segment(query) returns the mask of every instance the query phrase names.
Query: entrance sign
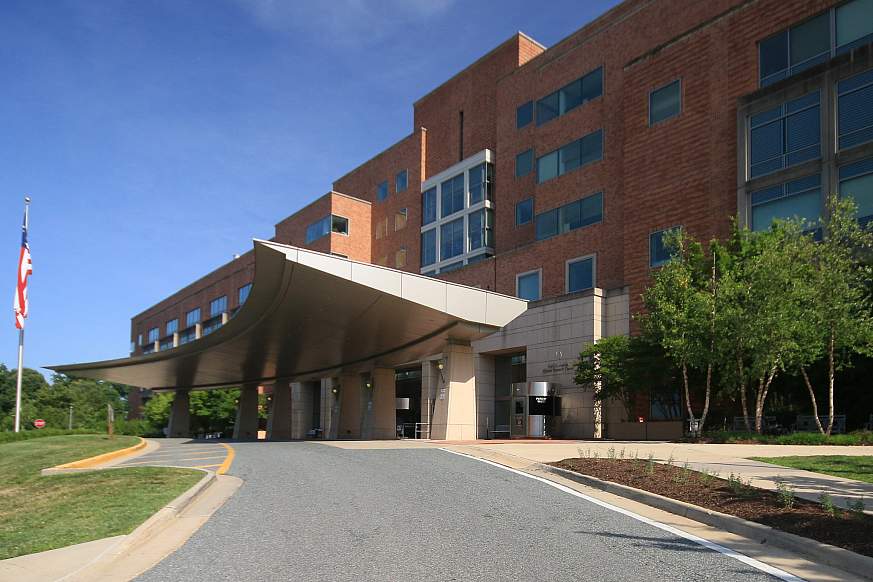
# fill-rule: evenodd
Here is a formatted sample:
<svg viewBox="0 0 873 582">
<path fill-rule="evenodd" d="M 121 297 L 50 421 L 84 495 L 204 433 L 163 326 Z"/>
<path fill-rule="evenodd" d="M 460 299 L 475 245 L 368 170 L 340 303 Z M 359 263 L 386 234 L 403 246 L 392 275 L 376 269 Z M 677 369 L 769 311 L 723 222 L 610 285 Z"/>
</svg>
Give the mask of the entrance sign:
<svg viewBox="0 0 873 582">
<path fill-rule="evenodd" d="M 41 419 L 37 419 L 33 421 L 33 426 L 38 429 L 43 429 L 46 425 L 46 424 L 45 420 Z"/>
</svg>

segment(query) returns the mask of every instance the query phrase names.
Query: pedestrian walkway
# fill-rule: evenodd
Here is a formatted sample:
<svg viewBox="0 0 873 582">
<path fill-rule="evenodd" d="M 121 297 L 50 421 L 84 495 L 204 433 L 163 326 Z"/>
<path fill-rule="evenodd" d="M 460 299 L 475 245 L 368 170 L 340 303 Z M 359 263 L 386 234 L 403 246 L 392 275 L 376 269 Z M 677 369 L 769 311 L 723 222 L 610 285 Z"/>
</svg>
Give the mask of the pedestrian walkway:
<svg viewBox="0 0 873 582">
<path fill-rule="evenodd" d="M 128 458 L 112 466 L 117 467 L 162 466 L 183 467 L 212 470 L 221 473 L 225 473 L 233 458 L 233 449 L 228 445 L 220 442 L 173 438 L 150 440 L 150 443 L 158 445 L 149 449 L 145 454 Z"/>
<path fill-rule="evenodd" d="M 748 457 L 765 457 L 831 455 L 873 456 L 873 446 L 823 446 L 704 444 L 639 441 L 503 441 L 497 442 L 479 441 L 471 447 L 515 456 L 534 462 L 544 463 L 582 456 L 609 457 L 611 448 L 615 456 L 647 458 L 651 454 L 657 462 L 668 462 L 671 458 L 673 463 L 681 466 L 687 463 L 691 469 L 716 473 L 722 478 L 726 478 L 732 473 L 762 489 L 775 490 L 780 481 L 793 488 L 798 497 L 818 502 L 822 493 L 827 493 L 838 507 L 846 507 L 848 503 L 861 499 L 865 504 L 867 513 L 873 515 L 873 484 L 754 461 Z"/>
</svg>

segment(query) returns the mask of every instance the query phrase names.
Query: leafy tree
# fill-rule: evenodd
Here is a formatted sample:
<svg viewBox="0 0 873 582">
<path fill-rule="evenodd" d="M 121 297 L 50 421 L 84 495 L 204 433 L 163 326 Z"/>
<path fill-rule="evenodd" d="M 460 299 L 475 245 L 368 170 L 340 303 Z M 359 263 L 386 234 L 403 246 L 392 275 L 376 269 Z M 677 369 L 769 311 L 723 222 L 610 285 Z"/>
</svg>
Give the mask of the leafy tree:
<svg viewBox="0 0 873 582">
<path fill-rule="evenodd" d="M 636 389 L 629 378 L 630 374 L 628 368 L 630 366 L 631 340 L 628 336 L 613 336 L 588 345 L 582 351 L 576 367 L 575 382 L 580 385 L 593 384 L 597 387 L 594 392 L 594 400 L 601 403 L 614 398 L 623 404 L 628 421 L 633 418 L 635 405 Z"/>
<path fill-rule="evenodd" d="M 810 396 L 815 420 L 820 431 L 825 434 L 831 434 L 834 418 L 835 372 L 851 363 L 851 354 L 873 354 L 873 309 L 871 299 L 870 282 L 873 278 L 873 268 L 870 258 L 873 253 L 873 232 L 860 226 L 855 218 L 856 206 L 851 199 L 832 195 L 828 197 L 826 217 L 823 221 L 823 239 L 815 245 L 812 266 L 812 279 L 813 295 L 807 314 L 815 333 L 814 342 L 807 355 L 797 366 Z M 823 358 L 827 360 L 828 421 L 826 429 L 820 422 L 815 392 L 807 372 L 808 366 Z"/>
</svg>

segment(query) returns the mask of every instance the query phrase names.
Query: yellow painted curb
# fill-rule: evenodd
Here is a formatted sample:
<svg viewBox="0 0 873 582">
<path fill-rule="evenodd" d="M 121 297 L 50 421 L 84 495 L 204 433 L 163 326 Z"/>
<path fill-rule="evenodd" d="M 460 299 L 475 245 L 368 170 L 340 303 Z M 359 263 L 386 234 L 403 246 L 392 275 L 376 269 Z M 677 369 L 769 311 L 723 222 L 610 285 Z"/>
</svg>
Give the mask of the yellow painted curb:
<svg viewBox="0 0 873 582">
<path fill-rule="evenodd" d="M 235 452 L 233 448 L 229 445 L 224 443 L 219 443 L 226 448 L 228 452 L 227 456 L 219 468 L 216 472 L 218 475 L 222 475 L 226 473 L 229 469 L 233 461 L 235 456 Z"/>
<path fill-rule="evenodd" d="M 142 437 L 138 437 L 140 442 L 130 447 L 113 451 L 92 457 L 56 466 L 51 469 L 80 469 L 91 468 L 121 457 L 130 455 L 146 447 L 147 443 Z"/>
</svg>

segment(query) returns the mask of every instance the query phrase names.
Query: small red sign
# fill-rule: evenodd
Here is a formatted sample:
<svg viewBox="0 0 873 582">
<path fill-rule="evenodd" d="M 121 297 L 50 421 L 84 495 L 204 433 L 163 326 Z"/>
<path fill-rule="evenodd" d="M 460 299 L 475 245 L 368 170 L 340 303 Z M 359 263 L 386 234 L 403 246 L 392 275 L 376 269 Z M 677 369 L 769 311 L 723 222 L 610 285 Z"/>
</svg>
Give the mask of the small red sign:
<svg viewBox="0 0 873 582">
<path fill-rule="evenodd" d="M 35 428 L 40 429 L 44 428 L 46 424 L 45 420 L 41 419 L 37 419 L 33 421 L 33 424 Z"/>
<path fill-rule="evenodd" d="M 638 421 L 639 423 L 643 423 L 645 422 L 645 418 L 641 416 L 638 417 Z"/>
</svg>

